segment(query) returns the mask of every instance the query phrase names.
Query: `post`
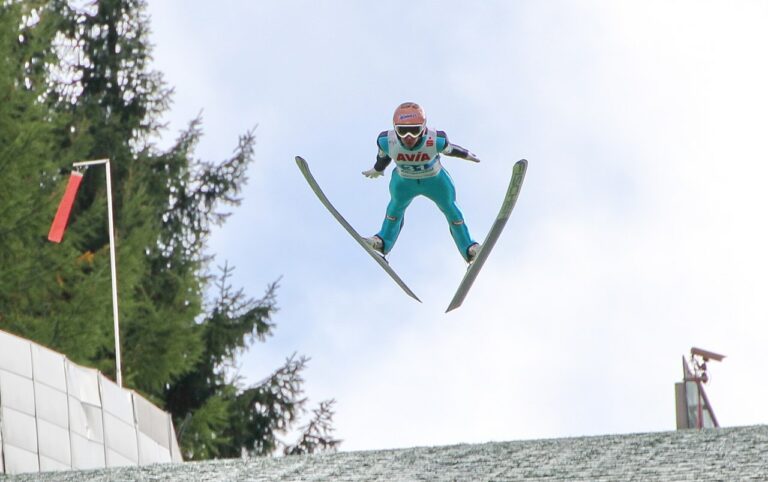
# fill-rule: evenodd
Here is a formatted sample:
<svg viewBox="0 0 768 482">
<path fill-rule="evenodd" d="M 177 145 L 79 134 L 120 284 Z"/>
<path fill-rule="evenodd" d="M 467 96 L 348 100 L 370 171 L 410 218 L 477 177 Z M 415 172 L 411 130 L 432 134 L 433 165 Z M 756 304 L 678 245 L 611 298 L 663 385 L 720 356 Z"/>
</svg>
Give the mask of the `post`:
<svg viewBox="0 0 768 482">
<path fill-rule="evenodd" d="M 116 253 L 114 235 L 114 228 L 112 198 L 110 159 L 102 159 L 98 160 L 73 163 L 73 167 L 87 167 L 93 165 L 105 164 L 106 176 L 107 202 L 108 212 L 108 224 L 110 247 L 110 259 L 111 273 L 112 295 L 114 330 L 115 346 L 116 380 L 117 385 L 122 387 L 121 356 L 119 330 L 118 299 L 117 290 L 116 259 Z"/>
</svg>

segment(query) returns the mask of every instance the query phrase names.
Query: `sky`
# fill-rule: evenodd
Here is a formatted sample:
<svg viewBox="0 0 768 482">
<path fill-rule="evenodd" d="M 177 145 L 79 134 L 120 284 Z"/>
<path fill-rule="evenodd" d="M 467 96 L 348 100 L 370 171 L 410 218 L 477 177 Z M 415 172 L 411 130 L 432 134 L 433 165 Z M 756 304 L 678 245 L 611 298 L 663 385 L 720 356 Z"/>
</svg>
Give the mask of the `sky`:
<svg viewBox="0 0 768 482">
<path fill-rule="evenodd" d="M 763 1 L 649 0 L 580 0 L 394 1 L 292 0 L 258 1 L 148 0 L 154 67 L 176 91 L 159 147 L 168 146 L 192 118 L 202 114 L 205 135 L 195 153 L 201 160 L 220 161 L 232 154 L 239 135 L 255 128 L 257 144 L 242 203 L 208 243 L 217 265 L 235 265 L 234 284 L 258 299 L 272 281 L 280 279 L 275 335 L 242 355 L 239 368 L 246 384 L 262 380 L 294 352 L 311 358 L 304 380 L 310 408 L 327 399 L 336 399 L 335 430 L 344 451 L 675 430 L 674 384 L 682 379 L 682 359 L 693 345 L 728 356 L 720 363 L 711 363 L 707 392 L 722 426 L 765 424 L 768 384 L 762 382 L 768 338 L 768 232 L 766 228 L 768 140 L 768 3 Z M 405 228 L 387 260 L 424 303 L 412 301 L 360 248 L 316 199 L 293 161 L 303 155 L 329 199 L 364 237 L 378 232 L 386 207 L 391 166 L 384 177 L 372 180 L 360 175 L 375 162 L 377 134 L 391 127 L 392 111 L 404 100 L 422 104 L 431 127 L 446 131 L 450 140 L 476 153 L 481 164 L 443 157 L 471 234 L 481 242 L 496 217 L 515 161 L 526 157 L 530 166 L 514 213 L 461 309 L 444 314 L 466 267 L 454 245 L 444 217 L 429 200 L 417 197 L 406 213 Z"/>
</svg>

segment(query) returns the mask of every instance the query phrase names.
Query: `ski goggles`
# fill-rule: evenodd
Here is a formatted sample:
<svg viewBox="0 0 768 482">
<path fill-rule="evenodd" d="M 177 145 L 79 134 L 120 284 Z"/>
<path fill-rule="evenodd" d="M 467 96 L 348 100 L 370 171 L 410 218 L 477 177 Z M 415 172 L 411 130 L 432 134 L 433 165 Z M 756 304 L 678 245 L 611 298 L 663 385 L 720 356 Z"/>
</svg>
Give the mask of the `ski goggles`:
<svg viewBox="0 0 768 482">
<path fill-rule="evenodd" d="M 395 131 L 398 136 L 402 138 L 409 136 L 415 138 L 419 137 L 423 133 L 424 129 L 424 125 L 395 125 Z"/>
</svg>

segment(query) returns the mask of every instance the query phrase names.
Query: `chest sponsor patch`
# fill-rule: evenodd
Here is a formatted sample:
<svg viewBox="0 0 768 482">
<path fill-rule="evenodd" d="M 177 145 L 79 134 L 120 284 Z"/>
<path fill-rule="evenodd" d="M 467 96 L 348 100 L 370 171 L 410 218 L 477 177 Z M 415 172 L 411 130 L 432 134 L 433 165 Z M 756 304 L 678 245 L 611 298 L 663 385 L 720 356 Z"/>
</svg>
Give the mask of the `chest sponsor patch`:
<svg viewBox="0 0 768 482">
<path fill-rule="evenodd" d="M 432 158 L 426 153 L 421 152 L 421 153 L 417 152 L 412 154 L 406 153 L 398 153 L 396 161 L 403 162 L 421 162 L 428 161 Z"/>
</svg>

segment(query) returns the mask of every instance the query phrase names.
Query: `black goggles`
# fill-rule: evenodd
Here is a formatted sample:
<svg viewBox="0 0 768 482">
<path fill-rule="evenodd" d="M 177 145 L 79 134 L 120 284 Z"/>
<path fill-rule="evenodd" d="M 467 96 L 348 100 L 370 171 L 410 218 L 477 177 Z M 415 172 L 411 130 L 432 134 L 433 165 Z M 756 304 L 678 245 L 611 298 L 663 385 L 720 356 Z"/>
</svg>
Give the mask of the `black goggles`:
<svg viewBox="0 0 768 482">
<path fill-rule="evenodd" d="M 424 129 L 424 125 L 395 125 L 395 130 L 397 135 L 402 138 L 409 136 L 414 138 L 418 137 L 423 133 Z"/>
</svg>

